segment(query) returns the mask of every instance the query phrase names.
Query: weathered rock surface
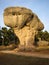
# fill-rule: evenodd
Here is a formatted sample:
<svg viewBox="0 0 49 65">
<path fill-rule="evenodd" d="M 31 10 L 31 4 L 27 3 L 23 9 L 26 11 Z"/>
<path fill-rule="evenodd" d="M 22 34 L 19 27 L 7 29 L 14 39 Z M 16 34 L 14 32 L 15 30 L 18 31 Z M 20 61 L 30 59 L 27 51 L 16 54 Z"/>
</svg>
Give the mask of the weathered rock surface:
<svg viewBox="0 0 49 65">
<path fill-rule="evenodd" d="M 33 46 L 35 33 L 38 31 L 34 30 L 34 28 L 32 28 L 25 26 L 25 27 L 19 30 L 19 29 L 14 28 L 14 30 L 15 34 L 19 37 L 21 49 L 23 47 L 26 47 Z"/>
<path fill-rule="evenodd" d="M 29 9 L 21 7 L 8 7 L 10 8 L 6 8 L 4 11 L 4 21 L 7 26 L 20 28 L 24 27 L 26 25 L 31 26 L 29 27 L 35 28 L 39 30 L 42 30 L 44 27 L 42 23 L 36 14 L 35 14 Z"/>
<path fill-rule="evenodd" d="M 19 47 L 28 46 L 33 46 L 33 45 L 35 41 L 34 42 L 35 36 L 37 33 L 38 35 L 38 31 L 43 29 L 44 27 L 44 26 L 36 14 L 35 14 L 29 9 L 22 7 L 8 7 L 10 8 L 6 8 L 4 11 L 4 21 L 5 25 L 6 25 L 13 28 L 15 33 L 18 37 L 20 41 L 20 43 Z"/>
</svg>

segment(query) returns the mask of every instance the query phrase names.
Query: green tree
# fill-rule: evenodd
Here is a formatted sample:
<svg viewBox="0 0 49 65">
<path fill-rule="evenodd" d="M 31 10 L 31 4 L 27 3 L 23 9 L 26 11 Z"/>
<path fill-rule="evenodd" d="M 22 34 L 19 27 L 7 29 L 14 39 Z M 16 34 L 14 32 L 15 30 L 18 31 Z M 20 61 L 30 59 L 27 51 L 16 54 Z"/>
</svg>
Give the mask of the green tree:
<svg viewBox="0 0 49 65">
<path fill-rule="evenodd" d="M 13 40 L 15 44 L 18 45 L 20 42 L 18 38 L 14 33 L 13 29 L 11 27 L 8 31 L 8 35 L 11 43 Z"/>
<path fill-rule="evenodd" d="M 0 45 L 2 45 L 2 31 L 0 29 Z"/>
<path fill-rule="evenodd" d="M 6 27 L 2 27 L 2 34 L 3 40 L 2 44 L 4 45 L 8 45 L 9 41 L 8 35 L 7 32 L 7 28 Z"/>
<path fill-rule="evenodd" d="M 37 37 L 40 38 L 41 38 L 41 40 L 49 41 L 49 33 L 46 31 L 39 31 Z"/>
</svg>

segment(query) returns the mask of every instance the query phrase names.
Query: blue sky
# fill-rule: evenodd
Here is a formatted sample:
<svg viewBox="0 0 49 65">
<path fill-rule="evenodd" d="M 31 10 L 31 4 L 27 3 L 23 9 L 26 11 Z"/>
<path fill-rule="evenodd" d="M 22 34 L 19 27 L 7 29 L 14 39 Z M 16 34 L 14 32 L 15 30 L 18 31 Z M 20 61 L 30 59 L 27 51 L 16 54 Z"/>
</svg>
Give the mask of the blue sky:
<svg viewBox="0 0 49 65">
<path fill-rule="evenodd" d="M 49 0 L 0 0 L 0 25 L 1 27 L 6 26 L 4 24 L 3 15 L 4 9 L 8 7 L 15 6 L 19 6 L 26 7 L 30 9 L 35 13 L 37 14 L 40 19 L 43 23 L 45 28 L 43 29 L 46 30 L 49 32 Z"/>
</svg>

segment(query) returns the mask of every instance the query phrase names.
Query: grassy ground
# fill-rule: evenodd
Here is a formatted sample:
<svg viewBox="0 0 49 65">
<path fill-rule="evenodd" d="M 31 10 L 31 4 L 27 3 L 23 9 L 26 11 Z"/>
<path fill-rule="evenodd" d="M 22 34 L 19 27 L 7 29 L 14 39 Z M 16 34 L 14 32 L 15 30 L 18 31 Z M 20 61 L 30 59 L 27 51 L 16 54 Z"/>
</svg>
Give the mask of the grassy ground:
<svg viewBox="0 0 49 65">
<path fill-rule="evenodd" d="M 16 46 L 18 45 L 12 44 L 11 45 L 5 46 L 4 45 L 0 46 L 0 51 L 5 50 L 12 50 L 18 47 Z"/>
<path fill-rule="evenodd" d="M 49 65 L 49 59 L 47 58 L 42 58 L 34 57 L 28 56 L 30 57 L 23 56 L 12 54 L 6 54 L 8 53 L 4 54 L 6 53 L 0 53 L 0 65 Z"/>
<path fill-rule="evenodd" d="M 36 48 L 33 50 L 38 51 L 43 52 L 41 51 L 45 52 L 43 51 L 48 51 L 49 54 L 49 46 L 42 46 L 38 47 L 34 47 Z"/>
</svg>

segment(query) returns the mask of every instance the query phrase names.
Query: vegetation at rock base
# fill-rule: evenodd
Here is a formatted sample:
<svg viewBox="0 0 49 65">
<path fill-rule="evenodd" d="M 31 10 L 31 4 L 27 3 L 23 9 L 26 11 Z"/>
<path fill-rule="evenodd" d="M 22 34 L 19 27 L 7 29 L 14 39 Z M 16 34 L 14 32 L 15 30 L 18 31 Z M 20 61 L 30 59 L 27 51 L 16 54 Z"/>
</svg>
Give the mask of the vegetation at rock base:
<svg viewBox="0 0 49 65">
<path fill-rule="evenodd" d="M 45 31 L 39 31 L 37 37 L 36 35 L 37 41 L 39 37 L 42 41 L 43 40 L 48 41 L 49 43 L 49 32 Z"/>
<path fill-rule="evenodd" d="M 16 38 L 16 34 L 15 36 L 14 32 L 12 28 L 7 29 L 9 28 L 3 27 L 0 29 L 0 46 L 3 45 L 7 46 L 8 45 L 12 44 L 13 43 L 17 45 L 18 45 L 19 40 L 17 36 Z M 39 37 L 41 40 L 48 41 L 49 43 L 49 32 L 45 31 L 40 31 L 39 30 L 38 35 L 35 36 L 35 42 L 39 41 Z M 37 43 L 36 42 L 36 44 L 37 44 Z"/>
<path fill-rule="evenodd" d="M 18 39 L 15 35 L 12 29 L 11 28 L 9 29 L 5 27 L 2 27 L 2 29 L 0 29 L 0 45 L 5 45 L 6 46 L 11 44 L 14 43 L 17 45 L 18 45 Z"/>
<path fill-rule="evenodd" d="M 35 42 L 34 45 L 37 46 L 42 46 L 46 47 L 44 46 L 49 46 L 49 32 L 45 31 L 38 31 L 38 33 L 39 34 L 35 35 L 35 40 L 34 38 Z"/>
</svg>

